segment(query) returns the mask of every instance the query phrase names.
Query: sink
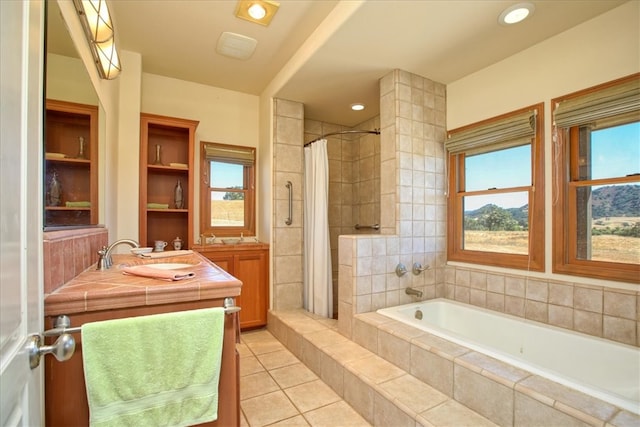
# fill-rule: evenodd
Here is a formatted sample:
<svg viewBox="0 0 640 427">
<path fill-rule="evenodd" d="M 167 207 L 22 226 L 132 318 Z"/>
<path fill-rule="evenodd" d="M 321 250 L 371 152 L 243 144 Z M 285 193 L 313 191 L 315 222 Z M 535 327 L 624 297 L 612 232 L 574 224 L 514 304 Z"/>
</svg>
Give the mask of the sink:
<svg viewBox="0 0 640 427">
<path fill-rule="evenodd" d="M 195 264 L 183 263 L 154 263 L 150 264 L 144 264 L 145 267 L 154 268 L 162 270 L 170 270 L 188 268 L 192 268 L 196 265 Z"/>
</svg>

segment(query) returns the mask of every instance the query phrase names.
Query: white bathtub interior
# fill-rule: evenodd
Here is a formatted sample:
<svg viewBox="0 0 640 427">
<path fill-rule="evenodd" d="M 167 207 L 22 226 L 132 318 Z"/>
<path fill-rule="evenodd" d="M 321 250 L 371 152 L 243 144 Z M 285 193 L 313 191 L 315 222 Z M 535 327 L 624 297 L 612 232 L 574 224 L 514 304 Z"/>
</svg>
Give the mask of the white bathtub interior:
<svg viewBox="0 0 640 427">
<path fill-rule="evenodd" d="M 472 349 L 608 402 L 640 415 L 640 349 L 635 347 L 587 335 L 446 299 L 434 299 L 418 303 L 380 309 L 378 313 L 411 325 L 440 337 Z M 422 320 L 416 318 L 416 311 L 422 312 Z"/>
</svg>

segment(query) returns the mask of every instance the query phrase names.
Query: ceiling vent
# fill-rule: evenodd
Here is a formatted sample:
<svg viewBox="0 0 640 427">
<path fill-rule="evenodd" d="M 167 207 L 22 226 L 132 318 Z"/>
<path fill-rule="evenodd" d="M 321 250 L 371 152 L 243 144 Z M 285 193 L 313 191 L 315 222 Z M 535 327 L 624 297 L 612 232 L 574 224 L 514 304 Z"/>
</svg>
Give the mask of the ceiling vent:
<svg viewBox="0 0 640 427">
<path fill-rule="evenodd" d="M 218 41 L 216 49 L 219 54 L 238 59 L 245 60 L 249 58 L 253 53 L 257 44 L 257 40 L 243 35 L 229 32 L 223 32 Z"/>
</svg>

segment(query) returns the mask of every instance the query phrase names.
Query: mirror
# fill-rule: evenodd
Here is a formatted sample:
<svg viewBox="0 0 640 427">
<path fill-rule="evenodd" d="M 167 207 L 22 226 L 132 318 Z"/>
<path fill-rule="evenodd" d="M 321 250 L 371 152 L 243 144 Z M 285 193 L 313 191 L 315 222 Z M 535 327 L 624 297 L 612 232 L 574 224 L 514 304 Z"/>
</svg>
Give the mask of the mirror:
<svg viewBox="0 0 640 427">
<path fill-rule="evenodd" d="M 44 149 L 45 153 L 44 170 L 44 221 L 45 231 L 69 226 L 84 227 L 98 224 L 98 151 L 100 136 L 99 120 L 104 120 L 104 111 L 100 106 L 99 99 L 83 63 L 78 54 L 63 17 L 60 12 L 57 1 L 46 1 L 46 31 L 45 86 Z"/>
</svg>

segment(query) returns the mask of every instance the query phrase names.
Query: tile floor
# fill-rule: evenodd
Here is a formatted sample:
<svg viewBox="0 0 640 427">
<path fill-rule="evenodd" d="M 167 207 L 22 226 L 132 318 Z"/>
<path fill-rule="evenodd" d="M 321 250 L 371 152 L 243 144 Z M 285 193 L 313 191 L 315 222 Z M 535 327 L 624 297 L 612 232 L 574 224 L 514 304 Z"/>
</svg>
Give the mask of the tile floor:
<svg viewBox="0 0 640 427">
<path fill-rule="evenodd" d="M 242 332 L 241 342 L 238 346 L 240 358 L 241 427 L 282 426 L 311 426 L 315 427 L 354 426 L 370 426 L 370 424 L 345 402 L 313 372 L 290 352 L 267 330 Z"/>
</svg>

